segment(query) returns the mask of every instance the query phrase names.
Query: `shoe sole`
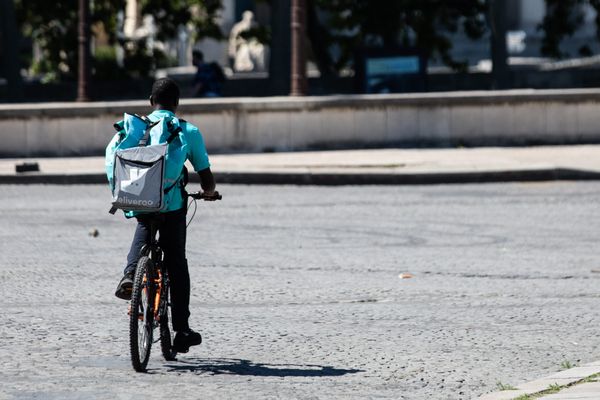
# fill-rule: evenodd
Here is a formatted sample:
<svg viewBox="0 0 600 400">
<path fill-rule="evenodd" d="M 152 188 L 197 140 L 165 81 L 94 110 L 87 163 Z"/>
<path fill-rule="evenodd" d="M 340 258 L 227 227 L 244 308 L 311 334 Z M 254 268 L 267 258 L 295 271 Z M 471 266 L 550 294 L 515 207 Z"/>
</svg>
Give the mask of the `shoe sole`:
<svg viewBox="0 0 600 400">
<path fill-rule="evenodd" d="M 133 285 L 132 285 L 128 287 L 127 286 L 119 288 L 115 293 L 115 297 L 125 300 L 131 300 L 132 293 L 132 289 Z"/>
<path fill-rule="evenodd" d="M 189 346 L 187 347 L 173 347 L 173 352 L 176 353 L 188 353 L 189 351 Z"/>
<path fill-rule="evenodd" d="M 203 342 L 202 341 L 201 339 L 200 341 L 196 343 L 192 343 L 186 346 L 179 346 L 173 345 L 173 350 L 178 353 L 186 353 L 188 352 L 190 347 L 199 345 Z"/>
</svg>

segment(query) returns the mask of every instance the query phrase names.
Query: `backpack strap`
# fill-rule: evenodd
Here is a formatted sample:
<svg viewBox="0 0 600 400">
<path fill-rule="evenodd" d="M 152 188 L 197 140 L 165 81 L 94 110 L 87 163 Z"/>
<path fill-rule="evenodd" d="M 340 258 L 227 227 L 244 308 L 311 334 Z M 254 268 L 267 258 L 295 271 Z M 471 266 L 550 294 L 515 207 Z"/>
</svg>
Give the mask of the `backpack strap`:
<svg viewBox="0 0 600 400">
<path fill-rule="evenodd" d="M 121 142 L 122 142 L 126 135 L 126 133 L 124 129 L 124 119 L 113 124 L 113 126 L 117 133 L 118 137 L 118 139 L 116 143 L 117 145 Z"/>
<path fill-rule="evenodd" d="M 180 176 L 176 179 L 174 183 L 165 189 L 164 188 L 164 193 L 165 195 L 169 192 L 174 188 L 180 183 L 182 184 L 181 187 L 182 191 L 185 191 L 184 187 L 188 184 L 189 178 L 188 170 L 184 164 Z"/>
<path fill-rule="evenodd" d="M 168 129 L 170 133 L 170 135 L 168 139 L 167 138 L 167 143 L 169 144 L 180 135 L 178 134 L 183 131 L 182 130 L 181 126 L 174 127 L 176 126 L 174 124 L 171 119 L 167 124 Z"/>
<path fill-rule="evenodd" d="M 179 177 L 174 183 L 165 189 L 164 188 L 164 193 L 165 195 L 171 191 L 181 180 L 181 177 Z"/>
<path fill-rule="evenodd" d="M 146 116 L 140 116 L 139 114 L 135 114 L 133 115 L 141 119 L 147 124 L 149 124 L 153 122 Z"/>
<path fill-rule="evenodd" d="M 149 139 L 151 129 L 160 122 L 160 118 L 158 121 L 154 122 L 147 118 L 148 117 L 138 116 L 140 118 L 144 121 L 147 125 L 144 135 L 140 140 L 138 144 L 141 147 L 146 145 Z M 168 137 L 167 142 L 169 144 L 178 137 L 180 132 L 182 132 L 182 128 L 179 126 L 175 127 L 175 124 L 170 120 L 167 124 L 167 128 L 170 133 L 169 139 Z"/>
<path fill-rule="evenodd" d="M 144 121 L 147 125 L 145 132 L 143 136 L 140 140 L 138 144 L 138 146 L 142 147 L 146 146 L 149 139 L 151 129 L 161 120 L 154 122 L 153 122 L 145 116 L 140 116 L 136 114 L 135 115 Z"/>
<path fill-rule="evenodd" d="M 122 131 L 124 128 L 124 121 L 122 120 L 113 124 L 114 129 L 118 132 Z"/>
</svg>

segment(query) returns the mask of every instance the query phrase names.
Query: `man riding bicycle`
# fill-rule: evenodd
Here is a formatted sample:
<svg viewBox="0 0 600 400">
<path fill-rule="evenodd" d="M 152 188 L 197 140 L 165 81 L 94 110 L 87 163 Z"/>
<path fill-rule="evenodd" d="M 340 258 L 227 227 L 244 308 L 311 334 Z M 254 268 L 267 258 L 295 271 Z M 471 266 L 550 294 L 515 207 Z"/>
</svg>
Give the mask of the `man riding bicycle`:
<svg viewBox="0 0 600 400">
<path fill-rule="evenodd" d="M 172 347 L 176 352 L 185 353 L 190 347 L 201 343 L 201 335 L 189 328 L 188 321 L 189 317 L 190 281 L 185 249 L 186 243 L 186 194 L 184 188 L 185 182 L 183 176 L 178 187 L 165 193 L 165 204 L 169 205 L 161 212 L 161 221 L 159 227 L 159 243 L 164 252 L 164 260 L 170 279 L 172 324 L 176 333 Z M 215 182 L 202 136 L 198 127 L 179 119 L 187 147 L 186 157 L 200 177 L 204 200 L 216 200 L 219 194 L 215 190 Z M 150 216 L 138 213 L 136 217 L 138 222 L 129 253 L 123 277 L 119 283 L 115 295 L 121 299 L 130 300 L 132 291 L 133 280 L 141 249 L 148 241 L 150 234 Z M 179 103 L 180 91 L 176 83 L 172 79 L 164 78 L 154 82 L 149 102 L 155 110 L 146 117 L 151 121 L 174 116 Z"/>
</svg>

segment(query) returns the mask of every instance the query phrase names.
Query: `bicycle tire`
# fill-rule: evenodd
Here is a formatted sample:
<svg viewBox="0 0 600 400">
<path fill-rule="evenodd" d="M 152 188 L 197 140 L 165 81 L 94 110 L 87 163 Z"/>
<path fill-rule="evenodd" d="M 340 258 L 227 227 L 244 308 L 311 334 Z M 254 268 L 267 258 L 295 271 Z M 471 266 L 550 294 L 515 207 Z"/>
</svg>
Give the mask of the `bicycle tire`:
<svg viewBox="0 0 600 400">
<path fill-rule="evenodd" d="M 165 299 L 161 300 L 165 302 L 165 306 L 162 308 L 160 316 L 160 337 L 161 351 L 163 356 L 166 361 L 176 361 L 176 354 L 173 350 L 171 333 L 169 327 L 168 308 L 167 304 L 168 304 L 169 289 L 167 288 L 164 292 Z"/>
<path fill-rule="evenodd" d="M 153 269 L 153 263 L 149 257 L 143 255 L 138 262 L 133 285 L 130 310 L 130 350 L 132 365 L 135 371 L 140 372 L 145 372 L 149 360 L 152 342 L 154 317 L 153 309 L 154 287 L 150 274 Z"/>
</svg>

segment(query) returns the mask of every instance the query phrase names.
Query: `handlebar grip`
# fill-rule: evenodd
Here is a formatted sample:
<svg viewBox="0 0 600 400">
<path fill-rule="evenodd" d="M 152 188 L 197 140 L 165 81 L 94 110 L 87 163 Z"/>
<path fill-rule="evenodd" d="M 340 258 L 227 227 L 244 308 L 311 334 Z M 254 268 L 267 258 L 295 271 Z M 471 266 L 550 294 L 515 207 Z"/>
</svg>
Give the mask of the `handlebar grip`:
<svg viewBox="0 0 600 400">
<path fill-rule="evenodd" d="M 222 199 L 222 195 L 217 192 L 215 196 L 207 196 L 202 192 L 191 192 L 187 194 L 189 195 L 188 196 L 198 200 L 202 199 L 207 200 L 207 199 L 214 200 L 220 200 Z"/>
</svg>

